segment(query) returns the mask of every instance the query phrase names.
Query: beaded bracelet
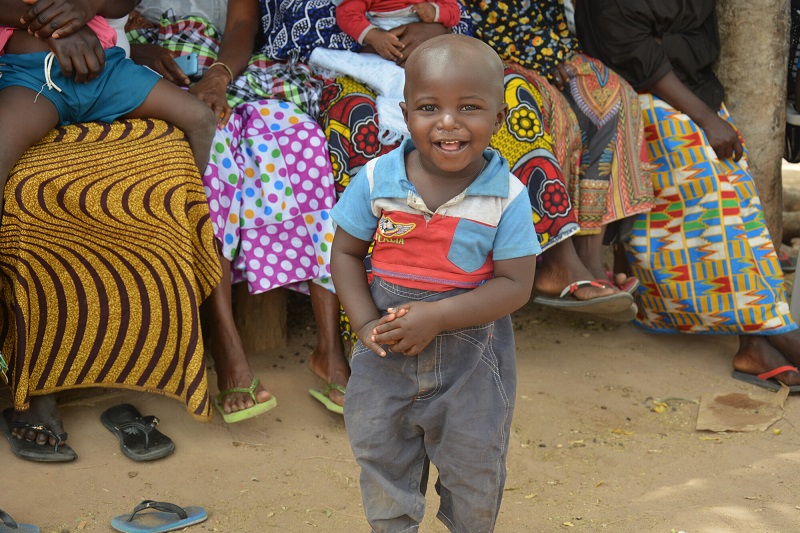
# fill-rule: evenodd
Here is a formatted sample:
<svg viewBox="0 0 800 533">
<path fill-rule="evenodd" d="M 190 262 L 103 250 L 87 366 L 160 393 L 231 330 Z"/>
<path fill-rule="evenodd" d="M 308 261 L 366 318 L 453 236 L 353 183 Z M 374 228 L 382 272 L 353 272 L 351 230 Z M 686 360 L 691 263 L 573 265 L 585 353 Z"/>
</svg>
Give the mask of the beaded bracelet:
<svg viewBox="0 0 800 533">
<path fill-rule="evenodd" d="M 234 76 L 232 70 L 225 63 L 221 62 L 214 62 L 208 67 L 209 69 L 216 66 L 220 66 L 224 68 L 229 75 L 230 77 L 231 83 L 234 79 Z"/>
</svg>

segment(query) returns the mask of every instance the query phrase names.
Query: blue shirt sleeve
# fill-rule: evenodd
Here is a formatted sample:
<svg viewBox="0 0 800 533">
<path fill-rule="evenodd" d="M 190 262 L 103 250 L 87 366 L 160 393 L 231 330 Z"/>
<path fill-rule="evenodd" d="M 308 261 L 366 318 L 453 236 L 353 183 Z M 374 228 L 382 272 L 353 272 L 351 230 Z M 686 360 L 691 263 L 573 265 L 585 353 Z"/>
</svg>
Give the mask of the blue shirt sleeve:
<svg viewBox="0 0 800 533">
<path fill-rule="evenodd" d="M 495 237 L 493 252 L 493 261 L 512 259 L 541 254 L 541 249 L 534 228 L 532 210 L 528 195 L 523 191 L 509 204 L 501 216 Z"/>
<path fill-rule="evenodd" d="M 365 167 L 353 178 L 332 210 L 330 214 L 338 226 L 352 236 L 363 241 L 372 241 L 380 219 L 373 214 L 369 182 L 367 178 Z"/>
</svg>

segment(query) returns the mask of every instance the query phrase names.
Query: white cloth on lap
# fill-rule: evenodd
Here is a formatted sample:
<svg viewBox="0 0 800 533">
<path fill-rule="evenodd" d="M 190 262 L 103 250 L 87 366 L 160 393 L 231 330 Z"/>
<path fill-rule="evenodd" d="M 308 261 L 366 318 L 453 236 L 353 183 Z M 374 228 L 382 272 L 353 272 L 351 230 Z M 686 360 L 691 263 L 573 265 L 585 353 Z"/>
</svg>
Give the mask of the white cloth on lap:
<svg viewBox="0 0 800 533">
<path fill-rule="evenodd" d="M 377 104 L 379 139 L 384 144 L 392 144 L 409 135 L 399 104 L 403 99 L 403 91 L 405 80 L 404 69 L 376 54 L 359 53 L 321 48 L 315 48 L 309 57 L 309 65 L 317 72 L 331 77 L 347 75 L 378 93 Z"/>
</svg>

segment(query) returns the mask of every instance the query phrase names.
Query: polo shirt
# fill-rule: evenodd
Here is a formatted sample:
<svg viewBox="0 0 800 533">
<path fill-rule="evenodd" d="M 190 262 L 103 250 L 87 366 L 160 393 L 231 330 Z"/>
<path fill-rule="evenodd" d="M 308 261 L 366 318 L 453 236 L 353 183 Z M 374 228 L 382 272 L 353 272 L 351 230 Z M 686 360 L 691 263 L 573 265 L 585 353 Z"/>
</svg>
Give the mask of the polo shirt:
<svg viewBox="0 0 800 533">
<path fill-rule="evenodd" d="M 410 288 L 440 292 L 458 288 L 475 288 L 493 277 L 493 261 L 512 259 L 542 253 L 534 229 L 531 206 L 526 188 L 509 170 L 506 160 L 493 150 L 487 149 L 484 153 L 487 163 L 484 169 L 464 191 L 442 205 L 434 212 L 430 211 L 406 175 L 404 156 L 415 148 L 410 139 L 392 152 L 370 161 L 353 179 L 330 214 L 339 227 L 357 239 L 374 242 L 371 260 L 372 274 L 392 283 Z"/>
</svg>

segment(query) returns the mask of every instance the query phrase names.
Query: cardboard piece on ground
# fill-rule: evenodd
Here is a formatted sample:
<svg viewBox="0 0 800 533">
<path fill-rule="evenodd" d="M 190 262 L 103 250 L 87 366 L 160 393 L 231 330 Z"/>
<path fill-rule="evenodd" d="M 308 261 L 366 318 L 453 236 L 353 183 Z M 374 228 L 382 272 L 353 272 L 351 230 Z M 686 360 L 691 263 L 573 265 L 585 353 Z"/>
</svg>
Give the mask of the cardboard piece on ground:
<svg viewBox="0 0 800 533">
<path fill-rule="evenodd" d="M 739 393 L 724 393 L 704 394 L 701 399 L 697 420 L 696 429 L 719 432 L 724 431 L 753 431 L 758 430 L 765 431 L 774 423 L 783 417 L 783 405 L 789 393 L 788 387 L 784 386 L 779 392 L 754 395 Z"/>
</svg>

